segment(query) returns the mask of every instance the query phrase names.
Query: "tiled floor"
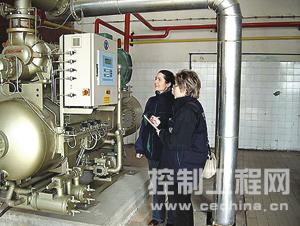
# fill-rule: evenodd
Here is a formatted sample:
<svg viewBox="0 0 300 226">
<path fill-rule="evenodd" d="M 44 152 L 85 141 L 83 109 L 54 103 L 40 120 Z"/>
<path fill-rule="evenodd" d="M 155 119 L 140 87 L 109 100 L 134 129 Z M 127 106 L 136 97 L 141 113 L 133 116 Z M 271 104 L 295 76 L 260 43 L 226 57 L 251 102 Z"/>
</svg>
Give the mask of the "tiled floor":
<svg viewBox="0 0 300 226">
<path fill-rule="evenodd" d="M 281 169 L 289 169 L 290 173 L 290 184 L 289 182 L 290 189 L 289 194 L 282 194 L 282 192 L 269 192 L 268 194 L 254 195 L 244 194 L 245 202 L 254 203 L 261 203 L 263 207 L 261 211 L 250 210 L 246 211 L 246 219 L 247 225 L 252 226 L 258 225 L 261 226 L 278 226 L 299 225 L 300 219 L 300 152 L 284 152 L 252 151 L 240 151 L 238 158 L 238 168 L 253 168 L 262 169 L 262 172 L 266 172 L 266 169 L 272 169 L 276 168 Z M 284 210 L 272 211 L 272 207 L 277 208 L 281 206 Z M 275 187 L 280 188 L 278 182 Z M 262 180 L 262 184 L 264 184 L 264 180 Z"/>
<path fill-rule="evenodd" d="M 257 177 L 256 181 L 250 178 L 244 177 L 244 194 L 238 196 L 238 201 L 243 200 L 245 203 L 252 204 L 252 208 L 260 206 L 261 210 L 252 210 L 247 207 L 245 211 L 238 211 L 236 225 L 243 226 L 295 226 L 300 224 L 300 156 L 300 152 L 259 151 L 253 151 L 241 150 L 238 154 L 238 169 L 256 169 L 261 171 L 261 177 Z M 275 169 L 289 169 L 290 175 L 290 189 L 289 194 L 284 195 L 282 192 L 269 192 L 268 194 L 264 194 L 264 176 L 267 169 Z M 131 219 L 127 226 L 139 226 L 146 225 L 150 218 L 151 211 L 150 206 L 151 199 L 149 197 L 146 202 L 142 204 L 135 215 Z M 147 163 L 145 159 L 137 160 L 134 157 L 134 150 L 133 146 L 126 146 L 127 159 L 125 164 L 143 167 L 147 167 Z M 257 182 L 260 188 L 261 186 L 261 191 L 259 195 L 250 194 L 246 194 L 245 190 L 246 184 L 250 186 Z M 285 210 L 279 211 L 271 211 L 271 207 L 278 208 L 281 206 Z M 279 186 L 277 178 L 275 185 L 276 189 L 283 188 Z M 253 191 L 252 187 L 247 187 Z M 202 225 L 198 223 L 197 225 Z"/>
</svg>

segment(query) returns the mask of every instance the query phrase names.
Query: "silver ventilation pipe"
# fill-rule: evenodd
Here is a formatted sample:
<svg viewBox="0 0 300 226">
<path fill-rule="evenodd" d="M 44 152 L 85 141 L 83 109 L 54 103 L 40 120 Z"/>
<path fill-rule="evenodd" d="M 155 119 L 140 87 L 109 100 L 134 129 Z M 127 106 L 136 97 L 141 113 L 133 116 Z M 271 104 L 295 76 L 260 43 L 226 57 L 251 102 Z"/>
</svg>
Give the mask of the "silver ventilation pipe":
<svg viewBox="0 0 300 226">
<path fill-rule="evenodd" d="M 73 19 L 78 19 L 82 16 L 86 17 L 141 12 L 149 12 L 179 10 L 198 9 L 212 9 L 217 13 L 218 34 L 217 77 L 218 75 L 217 109 L 216 144 L 216 150 L 219 156 L 219 166 L 223 173 L 220 181 L 220 185 L 222 193 L 217 196 L 218 208 L 216 214 L 215 224 L 220 225 L 234 225 L 235 211 L 232 204 L 234 201 L 235 181 L 234 179 L 236 164 L 238 145 L 239 123 L 240 92 L 241 70 L 241 14 L 239 5 L 237 0 L 133 0 L 62 0 L 59 5 L 57 0 L 52 1 L 46 0 L 32 0 L 33 5 L 37 6 L 45 10 L 51 8 L 51 15 L 57 17 L 65 17 L 72 14 Z"/>
<path fill-rule="evenodd" d="M 32 0 L 32 4 L 36 7 L 41 8 L 46 11 L 58 10 L 57 9 L 59 8 L 60 2 L 67 2 L 63 0 L 62 1 L 58 0 L 41 0 L 43 1 L 37 0 Z"/>
<path fill-rule="evenodd" d="M 105 15 L 122 14 L 130 12 L 153 12 L 162 11 L 177 10 L 194 9 L 207 8 L 207 1 L 191 0 L 188 1 L 188 5 L 185 1 L 179 0 L 144 0 L 140 1 L 136 0 L 128 0 L 114 1 L 106 0 L 102 1 L 96 0 L 79 0 L 74 4 L 74 8 L 77 12 L 82 10 L 84 15 L 89 14 L 93 16 L 99 15 Z M 114 5 L 114 7 L 110 6 Z"/>
<path fill-rule="evenodd" d="M 219 162 L 218 166 L 221 171 L 219 177 L 217 187 L 220 192 L 217 197 L 218 208 L 215 214 L 215 223 L 218 225 L 233 225 L 235 221 L 235 211 L 233 204 L 235 201 L 235 171 L 236 167 L 238 146 L 239 126 L 240 94 L 241 72 L 241 29 L 242 18 L 240 8 L 237 1 L 225 0 L 221 1 L 215 1 L 210 7 L 216 11 L 217 15 L 218 38 L 217 53 L 217 84 L 216 135 L 215 146 Z M 214 4 L 218 2 L 218 6 Z"/>
<path fill-rule="evenodd" d="M 60 17 L 61 21 L 69 15 L 76 13 L 78 17 L 82 16 L 86 17 L 90 17 L 104 15 L 114 15 L 127 13 L 140 12 L 153 12 L 164 11 L 177 10 L 200 9 L 208 9 L 208 0 L 190 0 L 186 1 L 178 0 L 75 0 L 61 0 L 59 4 L 58 4 L 57 0 L 32 0 L 32 4 L 37 7 L 46 10 L 48 10 L 51 16 Z"/>
</svg>

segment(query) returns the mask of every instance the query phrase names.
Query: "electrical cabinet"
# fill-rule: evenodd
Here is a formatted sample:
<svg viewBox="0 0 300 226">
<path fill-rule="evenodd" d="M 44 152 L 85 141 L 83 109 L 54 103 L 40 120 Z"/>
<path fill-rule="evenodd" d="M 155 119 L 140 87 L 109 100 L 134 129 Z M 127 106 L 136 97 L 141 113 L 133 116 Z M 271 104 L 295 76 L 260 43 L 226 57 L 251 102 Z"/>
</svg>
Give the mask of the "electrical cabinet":
<svg viewBox="0 0 300 226">
<path fill-rule="evenodd" d="M 102 105 L 106 105 L 117 104 L 117 45 L 115 41 L 93 33 L 85 33 L 83 34 L 76 34 L 64 35 L 60 37 L 60 48 L 63 53 L 62 66 L 61 70 L 62 76 L 59 78 L 62 80 L 63 90 L 64 107 L 75 108 L 85 107 L 86 108 L 95 108 Z"/>
</svg>

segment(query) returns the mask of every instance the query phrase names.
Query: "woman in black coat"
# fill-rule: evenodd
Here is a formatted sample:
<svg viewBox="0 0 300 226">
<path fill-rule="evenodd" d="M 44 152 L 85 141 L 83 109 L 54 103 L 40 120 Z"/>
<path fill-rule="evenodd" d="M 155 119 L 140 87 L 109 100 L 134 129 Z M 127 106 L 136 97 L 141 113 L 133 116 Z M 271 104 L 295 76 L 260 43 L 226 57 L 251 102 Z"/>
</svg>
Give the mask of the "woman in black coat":
<svg viewBox="0 0 300 226">
<path fill-rule="evenodd" d="M 155 77 L 155 83 L 154 81 L 155 91 L 155 96 L 150 97 L 146 104 L 145 108 L 144 115 L 148 117 L 155 116 L 159 118 L 161 122 L 159 126 L 160 129 L 164 129 L 167 128 L 169 119 L 172 115 L 172 108 L 174 100 L 174 97 L 172 93 L 172 87 L 174 83 L 175 78 L 173 73 L 167 70 L 160 70 Z M 159 138 L 154 128 L 143 118 L 141 125 L 139 136 L 135 144 L 136 153 L 136 157 L 140 158 L 144 156 L 148 159 L 149 166 L 149 170 L 154 171 L 158 168 L 163 147 L 162 143 Z M 152 219 L 148 225 L 150 226 L 154 226 L 164 222 L 165 218 L 165 208 L 157 209 L 158 210 L 153 209 L 152 214 Z M 165 194 L 157 195 L 159 194 L 153 194 L 153 206 L 158 204 L 165 203 Z M 173 215 L 172 211 L 168 211 L 167 225 L 173 225 Z M 163 187 L 161 185 L 158 189 L 163 191 Z"/>
<path fill-rule="evenodd" d="M 193 209 L 191 203 L 191 192 L 184 193 L 178 189 L 179 175 L 182 169 L 193 172 L 202 168 L 203 168 L 207 159 L 209 146 L 208 143 L 207 127 L 204 112 L 202 106 L 198 100 L 201 84 L 197 74 L 192 71 L 184 70 L 176 74 L 175 80 L 175 84 L 173 87 L 173 92 L 175 99 L 173 110 L 173 117 L 168 129 L 160 129 L 158 132 L 160 138 L 164 146 L 164 149 L 162 153 L 160 164 L 161 169 L 167 168 L 173 170 L 174 174 L 174 194 L 172 203 L 176 205 L 174 216 L 174 226 L 193 226 Z M 183 203 L 190 207 L 189 210 L 181 210 L 178 204 Z M 152 117 L 151 120 L 156 126 L 160 124 L 160 120 L 156 117 Z"/>
</svg>

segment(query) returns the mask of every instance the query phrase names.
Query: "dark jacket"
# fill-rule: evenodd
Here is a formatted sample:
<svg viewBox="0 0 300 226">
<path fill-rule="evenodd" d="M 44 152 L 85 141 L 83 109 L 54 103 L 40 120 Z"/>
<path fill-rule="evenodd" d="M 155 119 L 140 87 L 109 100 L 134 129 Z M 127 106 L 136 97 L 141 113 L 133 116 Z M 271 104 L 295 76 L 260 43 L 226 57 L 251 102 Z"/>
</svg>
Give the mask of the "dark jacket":
<svg viewBox="0 0 300 226">
<path fill-rule="evenodd" d="M 139 136 L 135 144 L 136 153 L 144 154 L 149 160 L 159 160 L 160 158 L 163 146 L 154 128 L 143 118 L 141 124 L 140 133 L 139 131 Z M 146 104 L 144 113 L 149 119 L 152 115 L 160 117 L 161 125 L 157 128 L 162 129 L 167 128 L 169 119 L 172 115 L 172 108 L 174 101 L 174 97 L 170 90 L 160 94 L 157 91 L 155 96 L 149 98 Z"/>
<path fill-rule="evenodd" d="M 183 169 L 185 168 L 189 170 L 203 168 L 207 159 L 208 151 L 209 148 L 206 121 L 202 106 L 197 99 L 189 96 L 179 98 L 175 99 L 173 110 L 174 115 L 171 123 L 168 129 L 161 129 L 159 136 L 164 145 L 164 149 L 161 157 L 160 168 L 165 168 L 174 169 L 176 174 L 179 169 Z"/>
</svg>

